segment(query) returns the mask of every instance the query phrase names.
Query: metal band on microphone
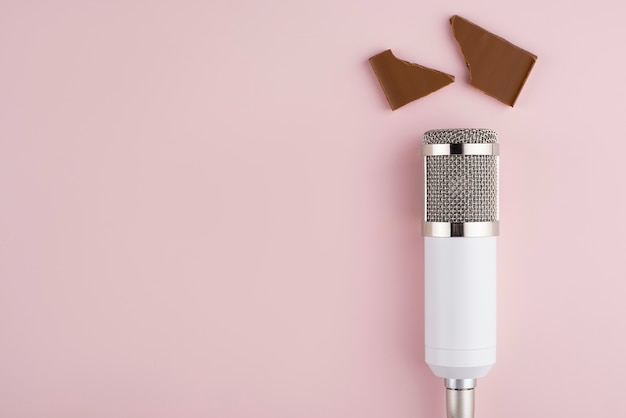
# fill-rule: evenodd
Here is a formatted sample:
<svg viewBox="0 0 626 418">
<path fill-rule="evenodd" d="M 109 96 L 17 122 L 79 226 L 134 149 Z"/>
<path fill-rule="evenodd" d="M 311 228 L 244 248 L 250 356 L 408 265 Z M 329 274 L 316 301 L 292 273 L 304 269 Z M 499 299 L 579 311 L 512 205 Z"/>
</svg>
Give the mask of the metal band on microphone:
<svg viewBox="0 0 626 418">
<path fill-rule="evenodd" d="M 457 144 L 426 144 L 422 145 L 422 153 L 424 156 L 443 155 L 499 155 L 499 143 L 459 143 Z"/>
<path fill-rule="evenodd" d="M 424 222 L 422 228 L 423 236 L 432 237 L 441 237 L 445 238 L 450 237 L 487 237 L 499 235 L 499 221 L 492 222 L 466 222 L 462 223 L 440 222 Z"/>
</svg>

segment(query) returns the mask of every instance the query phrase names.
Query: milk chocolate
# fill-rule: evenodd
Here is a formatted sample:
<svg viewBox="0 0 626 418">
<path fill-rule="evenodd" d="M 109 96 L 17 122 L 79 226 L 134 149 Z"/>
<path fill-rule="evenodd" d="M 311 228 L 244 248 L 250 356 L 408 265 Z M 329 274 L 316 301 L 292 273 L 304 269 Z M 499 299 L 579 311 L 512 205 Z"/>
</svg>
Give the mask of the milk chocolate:
<svg viewBox="0 0 626 418">
<path fill-rule="evenodd" d="M 454 36 L 459 45 L 470 73 L 469 84 L 510 106 L 514 105 L 529 74 L 535 63 L 537 56 L 495 35 L 459 16 L 455 15 L 450 20 Z"/>
<path fill-rule="evenodd" d="M 394 56 L 391 50 L 387 50 L 370 58 L 369 61 L 377 77 L 383 91 L 392 110 L 394 110 L 410 102 L 425 96 L 453 82 L 454 76 L 416 64 L 401 60 Z"/>
</svg>

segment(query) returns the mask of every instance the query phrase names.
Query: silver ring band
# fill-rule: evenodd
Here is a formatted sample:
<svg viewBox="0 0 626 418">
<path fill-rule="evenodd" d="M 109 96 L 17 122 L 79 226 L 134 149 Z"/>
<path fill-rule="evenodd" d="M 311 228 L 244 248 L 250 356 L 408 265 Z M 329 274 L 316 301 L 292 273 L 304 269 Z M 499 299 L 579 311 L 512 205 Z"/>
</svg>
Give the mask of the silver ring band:
<svg viewBox="0 0 626 418">
<path fill-rule="evenodd" d="M 423 236 L 432 237 L 487 237 L 499 235 L 499 221 L 492 222 L 465 222 L 461 223 L 441 222 L 423 222 L 422 232 Z"/>
<path fill-rule="evenodd" d="M 499 155 L 499 143 L 462 143 L 460 144 L 426 144 L 422 145 L 422 154 L 425 156 L 440 155 Z"/>
<path fill-rule="evenodd" d="M 476 379 L 456 379 L 444 378 L 444 384 L 447 389 L 456 390 L 468 390 L 476 388 Z"/>
</svg>

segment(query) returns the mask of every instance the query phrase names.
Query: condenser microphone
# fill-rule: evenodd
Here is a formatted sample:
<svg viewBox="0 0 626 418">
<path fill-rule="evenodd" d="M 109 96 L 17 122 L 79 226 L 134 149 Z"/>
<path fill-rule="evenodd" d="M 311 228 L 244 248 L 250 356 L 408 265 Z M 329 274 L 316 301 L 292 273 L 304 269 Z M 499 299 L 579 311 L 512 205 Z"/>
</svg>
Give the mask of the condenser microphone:
<svg viewBox="0 0 626 418">
<path fill-rule="evenodd" d="M 499 233 L 498 186 L 498 159 L 499 149 L 496 132 L 488 129 L 440 129 L 426 132 L 423 138 L 422 152 L 424 160 L 424 215 L 422 231 L 424 236 L 425 294 L 425 360 L 434 374 L 443 378 L 446 389 L 447 418 L 472 418 L 474 413 L 474 391 L 476 379 L 486 375 L 496 361 L 496 237 Z"/>
</svg>

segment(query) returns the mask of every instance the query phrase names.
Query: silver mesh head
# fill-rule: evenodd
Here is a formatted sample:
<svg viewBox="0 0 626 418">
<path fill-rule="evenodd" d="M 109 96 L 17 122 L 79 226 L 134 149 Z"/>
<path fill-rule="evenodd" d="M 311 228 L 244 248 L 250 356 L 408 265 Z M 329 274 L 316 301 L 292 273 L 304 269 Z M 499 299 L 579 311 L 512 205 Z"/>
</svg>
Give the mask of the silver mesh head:
<svg viewBox="0 0 626 418">
<path fill-rule="evenodd" d="M 454 223 L 471 222 L 493 222 L 498 220 L 498 163 L 497 156 L 489 155 L 431 155 L 425 157 L 426 171 L 426 194 L 425 217 L 427 222 L 450 222 Z M 486 129 L 444 129 L 427 131 L 423 139 L 424 144 L 497 143 L 497 135 L 494 131 Z"/>
<path fill-rule="evenodd" d="M 473 143 L 497 143 L 497 135 L 495 131 L 488 129 L 437 129 L 435 130 L 431 130 L 424 133 L 423 142 L 425 144 L 450 144 Z"/>
</svg>

